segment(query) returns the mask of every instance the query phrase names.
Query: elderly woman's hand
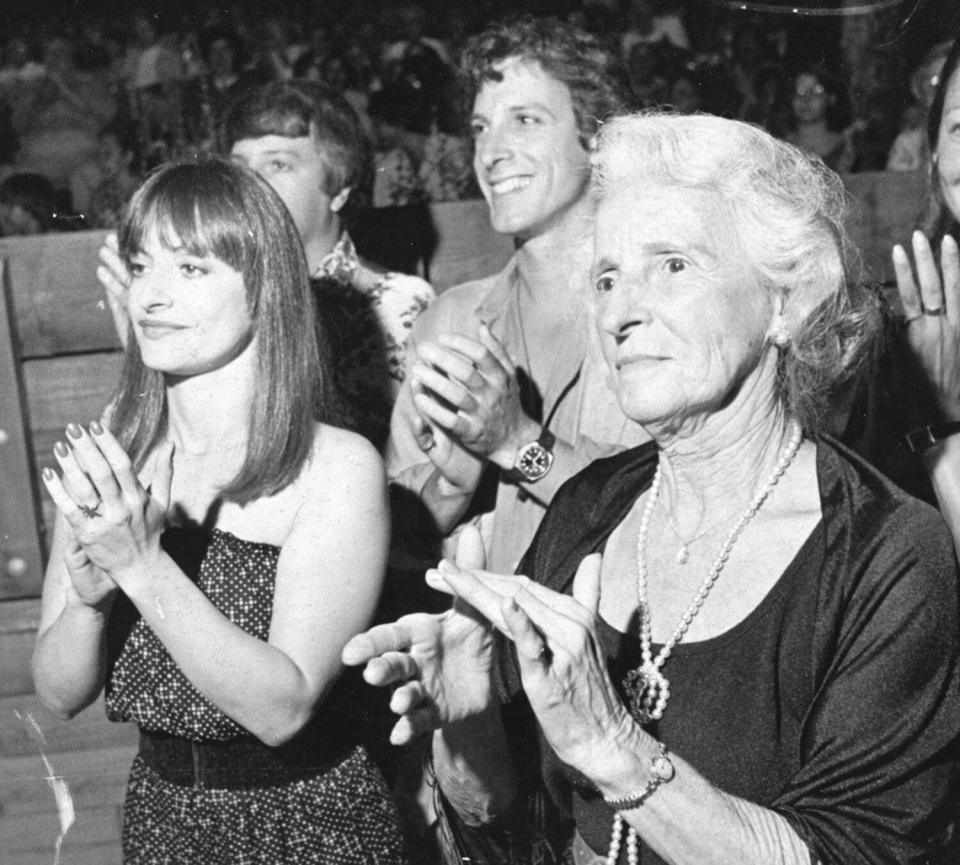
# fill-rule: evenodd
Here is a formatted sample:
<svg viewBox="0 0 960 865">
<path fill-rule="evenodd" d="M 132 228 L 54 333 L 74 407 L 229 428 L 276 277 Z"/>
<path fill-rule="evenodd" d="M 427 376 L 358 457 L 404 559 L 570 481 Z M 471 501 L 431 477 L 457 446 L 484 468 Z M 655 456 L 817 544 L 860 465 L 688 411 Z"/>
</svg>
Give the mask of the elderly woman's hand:
<svg viewBox="0 0 960 865">
<path fill-rule="evenodd" d="M 897 284 L 907 323 L 907 339 L 912 350 L 927 376 L 940 407 L 949 420 L 960 420 L 960 255 L 956 241 L 948 235 L 944 237 L 941 248 L 941 259 L 939 269 L 928 241 L 919 230 L 911 237 L 916 269 L 916 280 L 907 252 L 899 245 L 895 246 L 892 255 Z"/>
<path fill-rule="evenodd" d="M 364 678 L 370 685 L 395 687 L 390 703 L 390 710 L 401 716 L 391 732 L 390 741 L 397 745 L 407 744 L 422 734 L 480 714 L 494 703 L 490 675 L 492 659 L 492 628 L 486 619 L 461 599 L 441 615 L 414 614 L 403 617 L 394 623 L 377 626 L 350 639 L 342 650 L 341 659 L 348 666 L 365 665 Z M 457 560 L 465 566 L 483 564 L 482 544 L 478 533 L 472 527 L 464 530 L 457 551 Z"/>
<path fill-rule="evenodd" d="M 93 422 L 88 432 L 75 422 L 67 426 L 70 447 L 59 441 L 53 450 L 63 474 L 61 478 L 50 467 L 44 470 L 43 479 L 52 499 L 71 527 L 77 542 L 92 565 L 104 572 L 122 588 L 142 571 L 144 561 L 158 554 L 172 478 L 172 443 L 163 444 L 157 455 L 157 466 L 149 491 L 141 484 L 127 454 L 109 431 L 98 422 Z"/>
<path fill-rule="evenodd" d="M 446 565 L 439 571 L 452 590 L 499 626 L 515 642 L 524 689 L 546 739 L 561 760 L 593 780 L 616 774 L 624 752 L 636 753 L 637 738 L 644 735 L 621 701 L 611 681 L 596 632 L 600 593 L 601 556 L 595 553 L 582 560 L 574 580 L 572 597 L 553 591 L 524 578 L 498 576 Z"/>
</svg>

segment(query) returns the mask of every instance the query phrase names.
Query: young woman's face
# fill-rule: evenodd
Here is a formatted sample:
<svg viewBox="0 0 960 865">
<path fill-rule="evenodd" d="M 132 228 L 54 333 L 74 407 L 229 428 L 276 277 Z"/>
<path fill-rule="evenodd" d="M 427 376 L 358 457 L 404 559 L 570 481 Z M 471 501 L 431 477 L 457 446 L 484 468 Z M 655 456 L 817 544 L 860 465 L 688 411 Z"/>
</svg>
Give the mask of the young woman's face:
<svg viewBox="0 0 960 865">
<path fill-rule="evenodd" d="M 960 219 L 960 71 L 955 71 L 950 80 L 946 91 L 937 139 L 936 155 L 936 169 L 944 202 L 955 219 Z"/>
<path fill-rule="evenodd" d="M 132 257 L 128 309 L 134 333 L 145 365 L 166 374 L 183 377 L 197 375 L 224 367 L 251 350 L 255 332 L 242 273 L 211 254 L 196 257 L 184 249 L 173 232 L 163 232 L 168 243 L 163 243 L 155 225 L 145 233 L 142 246 Z"/>
</svg>

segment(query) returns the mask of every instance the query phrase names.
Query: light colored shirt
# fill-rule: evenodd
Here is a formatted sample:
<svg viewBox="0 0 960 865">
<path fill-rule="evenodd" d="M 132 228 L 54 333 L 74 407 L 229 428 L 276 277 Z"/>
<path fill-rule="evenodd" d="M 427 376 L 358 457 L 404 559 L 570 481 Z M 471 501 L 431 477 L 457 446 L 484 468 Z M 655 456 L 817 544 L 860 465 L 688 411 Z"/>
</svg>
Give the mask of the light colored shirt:
<svg viewBox="0 0 960 865">
<path fill-rule="evenodd" d="M 514 258 L 500 274 L 446 290 L 416 322 L 407 347 L 408 365 L 418 357 L 418 345 L 445 333 L 457 333 L 477 340 L 477 326 L 483 321 L 503 344 L 516 365 L 525 372 L 525 348 L 538 360 L 537 369 L 549 369 L 546 379 L 533 382 L 542 399 L 542 417 L 556 437 L 574 447 L 576 465 L 566 464 L 570 476 L 596 459 L 649 440 L 645 432 L 622 413 L 608 379 L 607 367 L 597 351 L 591 349 L 586 314 L 579 317 L 583 330 L 572 329 L 569 340 L 560 345 L 535 345 L 528 339 L 525 347 L 518 306 L 519 278 Z M 471 520 L 479 527 L 487 557 L 487 568 L 498 573 L 514 573 L 548 506 L 517 485 L 499 477 L 494 502 Z M 418 421 L 408 381 L 403 384 L 391 420 L 391 431 L 386 454 L 388 474 L 391 481 L 418 495 L 434 468 L 417 444 L 414 434 Z"/>
</svg>

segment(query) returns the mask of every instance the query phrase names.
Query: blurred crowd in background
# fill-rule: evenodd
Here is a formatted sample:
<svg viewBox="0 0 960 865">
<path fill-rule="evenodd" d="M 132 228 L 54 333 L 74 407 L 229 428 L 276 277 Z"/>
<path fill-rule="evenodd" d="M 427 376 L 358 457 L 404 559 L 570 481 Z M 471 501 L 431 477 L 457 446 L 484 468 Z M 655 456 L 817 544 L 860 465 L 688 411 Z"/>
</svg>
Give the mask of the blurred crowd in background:
<svg viewBox="0 0 960 865">
<path fill-rule="evenodd" d="M 0 76 L 0 226 L 4 235 L 112 227 L 129 192 L 150 168 L 186 152 L 221 150 L 219 120 L 229 100 L 252 83 L 293 78 L 320 80 L 343 91 L 370 132 L 374 153 L 370 199 L 375 207 L 456 200 L 478 196 L 472 173 L 469 123 L 458 98 L 455 69 L 462 40 L 492 18 L 522 12 L 559 15 L 601 36 L 621 67 L 637 108 L 669 105 L 681 112 L 703 111 L 750 121 L 816 154 L 837 171 L 916 170 L 926 163 L 924 122 L 952 25 L 940 19 L 908 20 L 902 5 L 870 15 L 831 17 L 750 12 L 708 0 L 556 0 L 550 3 L 497 0 L 448 0 L 422 3 L 363 0 L 271 4 L 279 13 L 256 3 L 194 2 L 187 11 L 171 10 L 171 4 L 142 0 L 114 13 L 108 4 L 99 13 L 83 3 L 82 16 L 33 14 L 3 24 Z"/>
</svg>

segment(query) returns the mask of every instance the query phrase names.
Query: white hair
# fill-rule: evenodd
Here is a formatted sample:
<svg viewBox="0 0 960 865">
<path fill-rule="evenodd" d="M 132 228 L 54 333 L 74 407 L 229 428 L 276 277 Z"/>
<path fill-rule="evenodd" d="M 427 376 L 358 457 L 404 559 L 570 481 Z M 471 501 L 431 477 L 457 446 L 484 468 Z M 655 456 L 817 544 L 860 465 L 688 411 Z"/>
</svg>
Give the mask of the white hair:
<svg viewBox="0 0 960 865">
<path fill-rule="evenodd" d="M 593 184 L 599 199 L 609 190 L 642 181 L 714 191 L 730 205 L 741 246 L 762 285 L 782 299 L 784 319 L 791 343 L 781 352 L 778 384 L 782 400 L 807 428 L 818 426 L 830 388 L 849 373 L 864 355 L 880 322 L 875 297 L 854 287 L 860 272 L 860 258 L 843 225 L 848 216 L 848 201 L 841 179 L 821 162 L 751 124 L 703 114 L 686 115 L 658 112 L 647 112 L 614 118 L 603 126 L 596 140 L 593 155 Z"/>
</svg>

